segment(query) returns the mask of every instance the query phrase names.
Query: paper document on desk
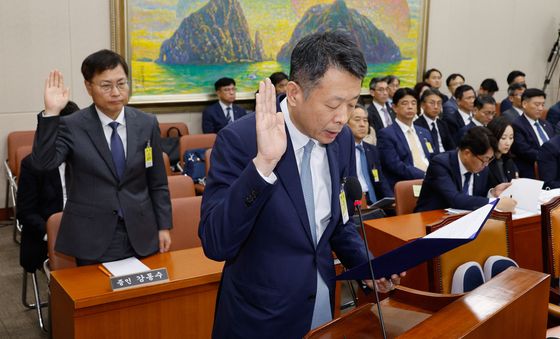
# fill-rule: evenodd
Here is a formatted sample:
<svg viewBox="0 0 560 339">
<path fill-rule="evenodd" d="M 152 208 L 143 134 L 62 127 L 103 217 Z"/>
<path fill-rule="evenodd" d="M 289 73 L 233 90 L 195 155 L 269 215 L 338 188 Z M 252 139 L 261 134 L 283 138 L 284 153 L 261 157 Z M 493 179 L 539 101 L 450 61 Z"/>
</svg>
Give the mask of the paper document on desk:
<svg viewBox="0 0 560 339">
<path fill-rule="evenodd" d="M 500 197 L 510 197 L 517 201 L 516 209 L 518 208 L 525 211 L 532 212 L 540 211 L 539 198 L 544 182 L 539 180 L 524 178 L 519 178 L 517 179 L 512 179 L 511 182 L 512 185 L 503 191 Z"/>
<path fill-rule="evenodd" d="M 120 276 L 138 273 L 148 271 L 151 269 L 148 267 L 135 257 L 131 257 L 125 259 L 116 261 L 108 262 L 101 264 L 114 276 Z"/>
<path fill-rule="evenodd" d="M 496 200 L 460 218 L 430 234 L 410 242 L 402 246 L 371 260 L 374 273 L 376 279 L 385 278 L 389 277 L 393 274 L 398 274 L 416 266 L 432 258 L 440 255 L 475 239 L 498 202 L 499 199 Z M 368 262 L 367 262 L 343 273 L 336 277 L 337 280 L 354 280 L 371 279 Z"/>
</svg>

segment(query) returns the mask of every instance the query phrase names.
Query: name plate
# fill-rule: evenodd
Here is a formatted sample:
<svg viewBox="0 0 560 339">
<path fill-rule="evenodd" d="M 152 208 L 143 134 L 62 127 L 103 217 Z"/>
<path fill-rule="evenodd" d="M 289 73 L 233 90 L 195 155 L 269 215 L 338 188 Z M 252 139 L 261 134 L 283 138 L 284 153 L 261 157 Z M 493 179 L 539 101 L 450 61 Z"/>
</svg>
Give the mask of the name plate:
<svg viewBox="0 0 560 339">
<path fill-rule="evenodd" d="M 153 285 L 163 283 L 169 281 L 167 269 L 165 268 L 160 268 L 147 271 L 126 275 L 119 276 L 115 276 L 110 278 L 111 287 L 113 291 L 145 286 Z"/>
</svg>

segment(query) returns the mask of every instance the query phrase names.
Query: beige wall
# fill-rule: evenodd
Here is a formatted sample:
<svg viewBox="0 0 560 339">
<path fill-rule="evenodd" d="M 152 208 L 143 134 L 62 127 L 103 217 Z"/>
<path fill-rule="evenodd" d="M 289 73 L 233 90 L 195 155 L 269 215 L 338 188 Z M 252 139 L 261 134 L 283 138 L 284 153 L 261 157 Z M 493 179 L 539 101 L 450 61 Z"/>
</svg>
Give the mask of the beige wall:
<svg viewBox="0 0 560 339">
<path fill-rule="evenodd" d="M 44 80 L 52 68 L 58 68 L 63 72 L 73 100 L 81 107 L 90 104 L 79 69 L 83 58 L 98 49 L 110 47 L 110 23 L 109 0 L 2 0 L 0 4 L 0 63 L 2 71 L 0 86 L 0 157 L 6 158 L 5 136 L 11 131 L 35 129 L 36 114 L 42 108 L 42 92 Z M 427 67 L 438 67 L 446 76 L 452 72 L 460 72 L 465 75 L 468 83 L 477 87 L 485 77 L 494 77 L 502 90 L 497 96 L 501 100 L 506 90 L 505 78 L 510 70 L 516 68 L 523 70 L 528 74 L 527 82 L 531 86 L 542 87 L 545 72 L 546 58 L 557 35 L 559 21 L 557 0 L 469 0 L 431 0 L 427 55 Z M 172 112 L 160 115 L 160 121 L 186 121 L 194 134 L 200 132 L 200 113 L 181 114 Z M 558 71 L 549 92 L 558 93 Z M 5 191 L 5 181 L 0 179 L 0 193 Z M 192 112 L 200 112 L 200 106 L 186 108 Z M 0 207 L 4 205 L 4 193 L 0 197 Z"/>
</svg>

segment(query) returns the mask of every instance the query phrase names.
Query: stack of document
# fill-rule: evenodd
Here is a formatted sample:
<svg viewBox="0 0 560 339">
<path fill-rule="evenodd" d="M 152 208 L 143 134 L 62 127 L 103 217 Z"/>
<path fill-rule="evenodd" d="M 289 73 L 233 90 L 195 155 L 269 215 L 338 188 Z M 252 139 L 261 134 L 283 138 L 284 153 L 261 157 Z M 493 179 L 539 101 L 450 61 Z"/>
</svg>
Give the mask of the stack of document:
<svg viewBox="0 0 560 339">
<path fill-rule="evenodd" d="M 143 272 L 149 271 L 151 269 L 135 257 L 131 257 L 125 259 L 111 262 L 107 262 L 102 264 L 113 276 L 120 276 L 133 274 Z"/>
<path fill-rule="evenodd" d="M 513 219 L 518 219 L 540 214 L 540 198 L 542 191 L 543 181 L 526 178 L 518 178 L 511 181 L 512 185 L 503 191 L 500 197 L 509 197 L 517 201 L 515 212 L 512 216 Z"/>
</svg>

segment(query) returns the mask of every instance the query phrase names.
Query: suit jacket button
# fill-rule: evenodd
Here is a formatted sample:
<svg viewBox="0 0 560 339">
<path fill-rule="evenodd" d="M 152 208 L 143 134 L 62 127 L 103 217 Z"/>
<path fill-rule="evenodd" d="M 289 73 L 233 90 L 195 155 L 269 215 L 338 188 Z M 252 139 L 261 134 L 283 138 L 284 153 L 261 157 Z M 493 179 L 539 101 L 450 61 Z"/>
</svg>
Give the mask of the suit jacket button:
<svg viewBox="0 0 560 339">
<path fill-rule="evenodd" d="M 113 210 L 112 214 L 113 212 L 113 215 L 117 215 L 118 213 L 118 211 L 117 210 Z"/>
<path fill-rule="evenodd" d="M 315 294 L 312 294 L 308 296 L 308 300 L 315 300 L 316 296 Z"/>
</svg>

